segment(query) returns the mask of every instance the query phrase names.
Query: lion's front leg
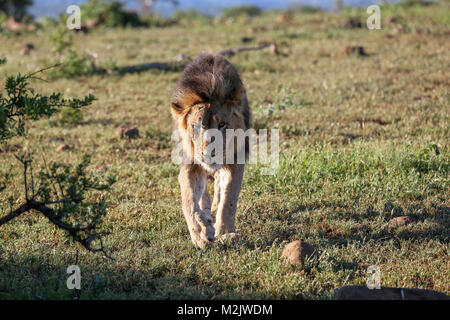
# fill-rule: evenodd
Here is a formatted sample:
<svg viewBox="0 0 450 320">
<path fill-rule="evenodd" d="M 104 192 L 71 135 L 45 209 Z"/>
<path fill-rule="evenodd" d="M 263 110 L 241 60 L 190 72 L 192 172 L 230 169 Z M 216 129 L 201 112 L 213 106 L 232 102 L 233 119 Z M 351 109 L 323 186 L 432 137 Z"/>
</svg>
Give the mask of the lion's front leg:
<svg viewBox="0 0 450 320">
<path fill-rule="evenodd" d="M 216 215 L 220 201 L 220 171 L 216 171 L 214 174 L 214 192 L 211 210 L 212 215 Z"/>
<path fill-rule="evenodd" d="M 206 175 L 203 169 L 197 165 L 184 165 L 180 167 L 179 180 L 181 191 L 183 213 L 187 223 L 192 240 L 197 247 L 204 248 L 214 241 L 214 228 L 212 222 L 211 215 L 203 211 L 200 206 L 200 202 L 205 191 L 206 187 Z"/>
<path fill-rule="evenodd" d="M 216 214 L 215 233 L 215 237 L 217 238 L 226 234 L 235 233 L 235 217 L 238 199 L 241 188 L 245 164 L 235 164 L 233 165 L 226 166 L 219 170 L 218 178 L 220 178 L 220 198 Z"/>
</svg>

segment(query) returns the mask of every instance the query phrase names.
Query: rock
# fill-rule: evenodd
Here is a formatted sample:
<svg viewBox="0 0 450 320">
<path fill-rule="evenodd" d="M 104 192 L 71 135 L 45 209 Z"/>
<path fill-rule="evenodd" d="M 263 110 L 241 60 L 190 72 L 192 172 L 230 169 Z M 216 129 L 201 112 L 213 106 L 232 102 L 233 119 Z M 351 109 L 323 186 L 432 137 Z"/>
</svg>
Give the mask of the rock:
<svg viewBox="0 0 450 320">
<path fill-rule="evenodd" d="M 400 32 L 400 29 L 399 28 L 395 28 L 391 30 L 388 35 L 392 37 L 396 37 Z"/>
<path fill-rule="evenodd" d="M 356 54 L 360 56 L 366 56 L 367 54 L 363 46 L 350 46 L 346 45 L 348 46 L 344 46 L 340 48 L 341 53 L 348 55 L 355 54 Z"/>
<path fill-rule="evenodd" d="M 100 23 L 99 19 L 93 18 L 94 19 L 90 19 L 86 21 L 85 25 L 88 29 L 98 26 Z"/>
<path fill-rule="evenodd" d="M 255 38 L 253 37 L 249 37 L 243 36 L 245 37 L 241 37 L 241 42 L 244 43 L 248 43 L 254 41 Z"/>
<path fill-rule="evenodd" d="M 287 264 L 292 264 L 303 263 L 304 260 L 308 258 L 317 258 L 319 257 L 318 253 L 314 247 L 310 244 L 306 242 L 300 240 L 296 240 L 286 245 L 282 253 L 281 258 L 282 261 Z"/>
<path fill-rule="evenodd" d="M 398 36 L 399 34 L 404 32 L 403 27 L 399 26 L 394 28 L 388 33 L 387 37 L 389 38 L 393 38 Z"/>
<path fill-rule="evenodd" d="M 71 147 L 67 144 L 62 144 L 58 146 L 56 150 L 56 151 L 60 152 L 61 151 L 66 151 L 71 150 Z"/>
<path fill-rule="evenodd" d="M 21 47 L 20 52 L 20 54 L 23 55 L 29 55 L 31 51 L 35 49 L 34 44 L 30 43 L 26 43 Z"/>
<path fill-rule="evenodd" d="M 31 24 L 27 25 L 27 31 L 36 31 L 38 28 L 36 24 Z"/>
<path fill-rule="evenodd" d="M 33 23 L 27 24 L 26 24 L 20 19 L 16 18 L 12 16 L 2 23 L 1 27 L 12 32 L 19 33 L 24 30 L 31 31 L 35 31 L 38 29 L 37 25 Z"/>
<path fill-rule="evenodd" d="M 182 53 L 178 55 L 174 58 L 174 61 L 178 62 L 189 61 L 192 59 L 187 55 Z"/>
<path fill-rule="evenodd" d="M 82 24 L 81 26 L 80 24 L 80 28 L 76 28 L 72 30 L 77 33 L 79 33 L 80 32 L 84 34 L 88 34 L 89 33 L 89 29 L 90 29 L 86 24 Z"/>
<path fill-rule="evenodd" d="M 281 52 L 279 52 L 277 44 L 274 42 L 270 44 L 269 50 L 271 54 L 275 54 L 277 55 Z"/>
<path fill-rule="evenodd" d="M 15 17 L 11 17 L 7 19 L 2 25 L 3 28 L 13 32 L 19 32 L 23 30 L 24 29 L 24 25 L 21 21 L 14 18 Z"/>
<path fill-rule="evenodd" d="M 276 22 L 281 23 L 291 23 L 293 19 L 293 15 L 291 13 L 287 12 L 279 14 L 276 17 Z"/>
<path fill-rule="evenodd" d="M 108 168 L 104 165 L 102 165 L 98 167 L 94 170 L 97 172 L 105 172 L 107 169 Z"/>
<path fill-rule="evenodd" d="M 397 217 L 390 220 L 388 226 L 388 232 L 391 232 L 392 230 L 402 226 L 405 226 L 412 223 L 415 223 L 416 221 L 417 220 L 412 217 L 408 216 L 399 216 L 401 217 Z"/>
<path fill-rule="evenodd" d="M 122 126 L 117 129 L 117 134 L 122 138 L 127 137 L 133 139 L 137 138 L 141 135 L 139 135 L 139 131 L 137 128 L 129 126 Z"/>
<path fill-rule="evenodd" d="M 392 17 L 387 17 L 386 22 L 386 24 L 395 24 L 399 23 L 401 19 L 399 18 L 401 17 L 395 16 L 390 16 Z"/>
<path fill-rule="evenodd" d="M 336 299 L 339 300 L 449 300 L 450 298 L 443 293 L 435 291 L 415 288 L 401 288 L 381 287 L 381 289 L 370 289 L 365 286 L 344 286 L 335 291 Z"/>
<path fill-rule="evenodd" d="M 360 18 L 350 18 L 344 23 L 343 27 L 345 28 L 352 29 L 358 28 L 362 28 L 363 25 L 359 19 Z"/>
</svg>

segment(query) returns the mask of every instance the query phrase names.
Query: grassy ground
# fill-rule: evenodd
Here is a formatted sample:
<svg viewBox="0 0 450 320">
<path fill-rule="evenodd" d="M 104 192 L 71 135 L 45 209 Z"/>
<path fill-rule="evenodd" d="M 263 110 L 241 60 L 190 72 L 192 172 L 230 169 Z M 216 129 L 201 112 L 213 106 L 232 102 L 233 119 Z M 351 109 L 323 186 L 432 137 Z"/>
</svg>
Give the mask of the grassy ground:
<svg viewBox="0 0 450 320">
<path fill-rule="evenodd" d="M 38 214 L 28 214 L 0 228 L 0 298 L 53 299 L 72 299 L 76 293 L 65 288 L 67 266 L 78 263 L 82 273 L 81 299 L 165 299 L 192 298 L 205 299 L 234 298 L 331 299 L 336 289 L 344 285 L 367 283 L 366 266 L 374 264 L 381 269 L 381 285 L 434 289 L 450 295 L 449 231 L 450 227 L 449 177 L 450 27 L 448 1 L 440 5 L 393 10 L 382 9 L 382 30 L 365 29 L 365 12 L 336 14 L 296 13 L 291 21 L 277 21 L 276 13 L 224 23 L 199 20 L 165 28 L 102 30 L 75 36 L 76 48 L 98 53 L 100 60 L 114 59 L 119 67 L 153 61 L 170 61 L 181 52 L 193 56 L 201 51 L 217 52 L 229 48 L 247 46 L 239 40 L 244 36 L 256 37 L 254 41 L 274 39 L 283 55 L 273 55 L 267 50 L 239 54 L 229 59 L 241 72 L 253 111 L 255 126 L 259 128 L 280 128 L 280 168 L 276 176 L 260 176 L 258 166 L 247 166 L 237 214 L 237 228 L 244 240 L 236 244 L 216 245 L 208 250 L 196 250 L 191 242 L 181 209 L 176 166 L 171 161 L 169 97 L 179 76 L 175 71 L 149 71 L 131 74 L 97 75 L 32 83 L 43 93 L 59 91 L 68 96 L 96 95 L 98 101 L 84 111 L 82 124 L 64 127 L 46 119 L 32 125 L 30 141 L 39 160 L 43 151 L 49 158 L 69 163 L 79 161 L 84 153 L 92 153 L 94 168 L 105 164 L 108 174 L 115 174 L 118 180 L 112 191 L 101 197 L 110 203 L 104 226 L 111 233 L 104 242 L 115 261 L 85 251 Z M 11 37 L 1 36 L 0 56 L 8 57 L 8 63 L 0 70 L 1 75 L 36 71 L 53 58 L 47 30 L 32 34 Z M 299 267 L 284 267 L 279 260 L 284 245 L 294 239 L 302 239 L 314 245 L 321 253 L 320 262 Z M 21 140 L 12 140 L 0 156 L 0 169 L 7 170 L 16 163 L 12 154 L 20 148 Z M 115 129 L 124 123 L 140 128 L 141 138 L 134 140 L 119 139 Z M 401 215 L 413 215 L 419 222 L 387 232 L 388 220 Z M 1 197 L 21 194 L 19 165 L 10 170 L 18 175 Z M 343 45 L 363 45 L 368 56 L 346 55 L 339 51 Z M 347 18 L 357 15 L 363 18 L 363 28 L 344 28 Z M 32 41 L 37 48 L 28 56 L 20 56 L 18 47 Z M 71 151 L 55 152 L 62 140 L 73 147 Z"/>
</svg>

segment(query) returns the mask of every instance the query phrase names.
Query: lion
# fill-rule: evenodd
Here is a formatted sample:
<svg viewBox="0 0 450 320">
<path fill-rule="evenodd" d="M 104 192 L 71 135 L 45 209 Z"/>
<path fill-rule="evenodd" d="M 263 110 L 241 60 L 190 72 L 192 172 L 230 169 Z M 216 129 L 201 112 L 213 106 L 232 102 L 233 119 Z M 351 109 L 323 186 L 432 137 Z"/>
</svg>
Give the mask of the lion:
<svg viewBox="0 0 450 320">
<path fill-rule="evenodd" d="M 202 53 L 186 66 L 176 87 L 171 104 L 171 111 L 176 129 L 180 132 L 180 144 L 186 161 L 181 164 L 178 179 L 180 185 L 182 202 L 182 211 L 187 223 L 192 241 L 198 248 L 204 248 L 217 240 L 236 239 L 240 238 L 235 229 L 235 215 L 244 172 L 245 162 L 233 161 L 226 159 L 225 154 L 230 153 L 234 161 L 238 152 L 248 153 L 248 141 L 237 143 L 236 137 L 227 140 L 227 135 L 232 134 L 237 128 L 245 131 L 250 128 L 250 119 L 251 115 L 245 88 L 235 67 L 222 56 Z M 213 142 L 220 143 L 208 132 L 216 132 L 224 143 L 217 145 L 224 148 L 221 155 L 215 148 L 207 152 Z M 207 178 L 212 176 L 214 180 L 214 193 L 212 203 L 207 187 Z M 212 214 L 216 220 L 213 226 Z"/>
</svg>

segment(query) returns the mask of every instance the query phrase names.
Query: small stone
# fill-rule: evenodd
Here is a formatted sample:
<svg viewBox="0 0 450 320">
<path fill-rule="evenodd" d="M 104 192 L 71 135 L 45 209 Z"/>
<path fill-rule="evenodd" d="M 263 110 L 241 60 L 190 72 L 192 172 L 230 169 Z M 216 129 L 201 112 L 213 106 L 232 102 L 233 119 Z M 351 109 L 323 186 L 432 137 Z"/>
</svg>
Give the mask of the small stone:
<svg viewBox="0 0 450 320">
<path fill-rule="evenodd" d="M 370 289 L 366 286 L 344 286 L 335 291 L 336 299 L 339 300 L 449 300 L 450 298 L 443 293 L 431 290 L 412 288 L 400 288 L 382 287 L 379 289 Z"/>
<path fill-rule="evenodd" d="M 134 139 L 139 137 L 139 131 L 137 128 L 129 126 L 122 126 L 117 129 L 117 134 L 122 138 L 126 137 Z"/>
<path fill-rule="evenodd" d="M 243 36 L 245 37 L 241 37 L 241 42 L 244 43 L 248 43 L 254 41 L 255 38 L 253 37 L 249 37 Z"/>
<path fill-rule="evenodd" d="M 97 167 L 96 170 L 98 172 L 103 172 L 107 170 L 107 167 L 104 165 Z"/>
<path fill-rule="evenodd" d="M 389 32 L 389 36 L 394 37 L 395 37 L 400 33 L 400 29 L 398 28 L 394 28 Z"/>
<path fill-rule="evenodd" d="M 400 22 L 400 18 L 396 16 L 391 16 L 393 17 L 389 17 L 386 19 L 386 23 L 389 24 L 396 24 Z"/>
<path fill-rule="evenodd" d="M 98 19 L 92 18 L 94 19 L 90 19 L 86 21 L 85 26 L 90 29 L 91 28 L 98 26 L 100 23 L 99 19 Z"/>
<path fill-rule="evenodd" d="M 388 226 L 388 232 L 391 232 L 392 230 L 402 226 L 405 226 L 412 223 L 415 223 L 416 221 L 417 220 L 412 217 L 408 216 L 399 216 L 401 217 L 397 217 L 390 220 Z"/>
<path fill-rule="evenodd" d="M 62 144 L 58 146 L 56 150 L 56 151 L 60 152 L 61 151 L 67 151 L 71 150 L 71 147 L 67 144 Z"/>
<path fill-rule="evenodd" d="M 22 21 L 11 16 L 7 20 L 3 22 L 2 26 L 3 28 L 13 32 L 19 32 L 23 30 L 25 26 L 22 22 Z"/>
<path fill-rule="evenodd" d="M 366 56 L 367 54 L 363 46 L 349 46 L 349 45 L 341 47 L 340 52 L 347 55 L 356 54 L 360 56 Z"/>
<path fill-rule="evenodd" d="M 271 54 L 275 54 L 277 55 L 281 52 L 279 52 L 277 44 L 274 42 L 270 44 L 269 50 Z"/>
<path fill-rule="evenodd" d="M 88 28 L 86 24 L 85 24 L 83 24 L 78 28 L 73 29 L 74 32 L 79 33 L 88 34 L 89 32 L 89 26 Z"/>
<path fill-rule="evenodd" d="M 352 29 L 361 28 L 363 27 L 363 25 L 359 18 L 349 18 L 343 25 L 344 28 Z"/>
<path fill-rule="evenodd" d="M 292 22 L 293 18 L 293 15 L 291 13 L 287 12 L 286 13 L 282 13 L 277 15 L 276 18 L 276 22 L 281 23 L 288 23 Z"/>
<path fill-rule="evenodd" d="M 303 263 L 303 261 L 310 257 L 313 258 L 317 258 L 319 257 L 318 253 L 314 247 L 310 244 L 306 242 L 300 240 L 296 240 L 286 245 L 282 253 L 281 258 L 282 261 L 287 264 L 292 264 Z"/>
<path fill-rule="evenodd" d="M 24 56 L 24 55 L 28 55 L 32 52 L 31 51 L 35 49 L 34 45 L 31 43 L 26 43 L 21 47 L 20 52 L 20 54 Z"/>
<path fill-rule="evenodd" d="M 174 58 L 174 61 L 179 62 L 188 61 L 192 59 L 187 55 L 182 53 L 178 55 Z"/>
</svg>

